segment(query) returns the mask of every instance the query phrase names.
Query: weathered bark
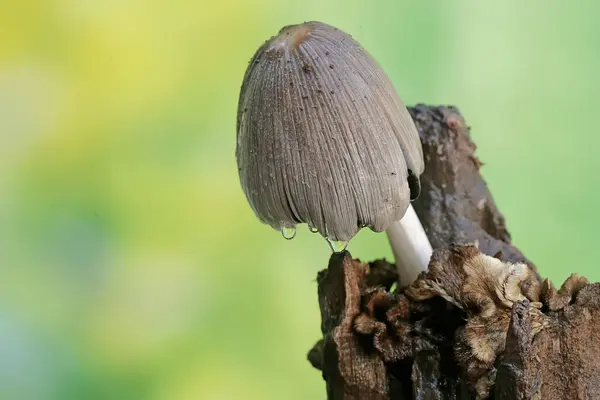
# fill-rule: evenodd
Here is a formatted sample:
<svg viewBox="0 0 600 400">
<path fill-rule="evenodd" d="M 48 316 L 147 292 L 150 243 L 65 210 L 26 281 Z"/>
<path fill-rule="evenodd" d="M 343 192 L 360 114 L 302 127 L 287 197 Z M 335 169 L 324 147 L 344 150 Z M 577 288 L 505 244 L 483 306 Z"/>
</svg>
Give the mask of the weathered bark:
<svg viewBox="0 0 600 400">
<path fill-rule="evenodd" d="M 382 260 L 367 264 L 352 259 L 348 252 L 331 256 L 327 269 L 318 274 L 323 337 L 309 353 L 309 361 L 323 373 L 329 399 L 469 399 L 473 398 L 518 399 L 591 399 L 600 397 L 600 284 L 588 284 L 585 278 L 573 275 L 557 291 L 549 280 L 541 280 L 534 267 L 511 242 L 505 223 L 479 173 L 480 163 L 474 154 L 475 146 L 469 137 L 467 125 L 456 108 L 419 106 L 409 109 L 419 130 L 423 146 L 426 169 L 421 178 L 422 194 L 413 204 L 435 249 L 428 271 L 405 290 L 390 290 L 396 278 L 394 266 Z"/>
<path fill-rule="evenodd" d="M 478 242 L 478 246 L 483 253 L 491 255 L 502 252 L 505 260 L 513 262 L 527 261 L 521 252 L 511 244 L 511 240 L 503 215 L 499 212 L 487 187 L 479 172 L 481 163 L 474 153 L 477 148 L 469 136 L 469 128 L 457 109 L 453 107 L 432 107 L 417 105 L 409 110 L 419 131 L 423 149 L 426 169 L 421 176 L 422 193 L 413 205 L 421 221 L 434 249 L 446 248 L 454 244 L 470 244 Z"/>
</svg>

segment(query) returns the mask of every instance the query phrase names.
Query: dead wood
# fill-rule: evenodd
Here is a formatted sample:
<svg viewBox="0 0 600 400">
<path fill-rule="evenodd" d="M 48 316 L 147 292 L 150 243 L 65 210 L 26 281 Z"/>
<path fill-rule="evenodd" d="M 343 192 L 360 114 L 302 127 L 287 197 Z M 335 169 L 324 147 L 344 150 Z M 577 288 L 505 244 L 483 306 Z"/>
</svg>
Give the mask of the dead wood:
<svg viewBox="0 0 600 400">
<path fill-rule="evenodd" d="M 419 130 L 425 157 L 425 173 L 421 176 L 422 194 L 413 204 L 435 249 L 429 268 L 415 283 L 404 289 L 391 289 L 396 279 L 394 266 L 383 260 L 367 263 L 353 259 L 348 252 L 332 255 L 327 268 L 318 274 L 318 291 L 322 320 L 322 338 L 308 354 L 313 366 L 321 371 L 326 384 L 328 399 L 361 400 L 412 399 L 600 399 L 600 284 L 588 284 L 585 278 L 573 275 L 557 290 L 551 282 L 540 278 L 535 267 L 511 242 L 504 219 L 498 210 L 479 172 L 480 162 L 474 154 L 475 146 L 470 138 L 468 126 L 456 108 L 419 105 L 409 109 Z"/>
</svg>

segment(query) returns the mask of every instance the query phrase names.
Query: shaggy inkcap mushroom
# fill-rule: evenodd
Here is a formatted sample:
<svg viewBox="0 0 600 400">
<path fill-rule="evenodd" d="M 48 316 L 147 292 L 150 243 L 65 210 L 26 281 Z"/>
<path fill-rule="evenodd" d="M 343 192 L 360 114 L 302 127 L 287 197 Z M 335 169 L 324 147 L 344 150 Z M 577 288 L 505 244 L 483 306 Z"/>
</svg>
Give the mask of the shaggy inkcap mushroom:
<svg viewBox="0 0 600 400">
<path fill-rule="evenodd" d="M 293 237 L 297 223 L 307 223 L 311 231 L 320 233 L 330 241 L 334 250 L 342 250 L 350 239 L 364 226 L 378 232 L 387 230 L 401 275 L 401 284 L 410 284 L 427 265 L 431 254 L 431 246 L 409 201 L 419 195 L 419 177 L 424 168 L 422 149 L 416 127 L 388 77 L 372 56 L 349 35 L 334 27 L 318 22 L 283 27 L 278 35 L 265 42 L 254 55 L 244 77 L 238 105 L 236 154 L 242 187 L 253 210 L 261 221 L 282 232 L 287 239 Z"/>
</svg>

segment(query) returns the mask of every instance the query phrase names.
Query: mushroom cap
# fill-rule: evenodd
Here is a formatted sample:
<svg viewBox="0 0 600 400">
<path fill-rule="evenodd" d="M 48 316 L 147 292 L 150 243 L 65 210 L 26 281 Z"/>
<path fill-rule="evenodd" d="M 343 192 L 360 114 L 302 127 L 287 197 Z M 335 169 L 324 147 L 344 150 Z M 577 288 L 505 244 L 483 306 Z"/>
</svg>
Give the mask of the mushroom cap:
<svg viewBox="0 0 600 400">
<path fill-rule="evenodd" d="M 363 227 L 367 226 L 377 233 L 386 230 L 390 224 L 404 216 L 410 201 L 419 195 L 419 179 L 424 167 L 421 143 L 414 123 L 388 77 L 372 56 L 351 36 L 336 28 L 319 22 L 307 22 L 303 24 L 287 26 L 260 47 L 250 62 L 244 77 L 238 104 L 236 154 L 241 185 L 254 212 L 261 221 L 278 230 L 305 222 L 329 239 L 335 241 L 348 241 Z"/>
</svg>

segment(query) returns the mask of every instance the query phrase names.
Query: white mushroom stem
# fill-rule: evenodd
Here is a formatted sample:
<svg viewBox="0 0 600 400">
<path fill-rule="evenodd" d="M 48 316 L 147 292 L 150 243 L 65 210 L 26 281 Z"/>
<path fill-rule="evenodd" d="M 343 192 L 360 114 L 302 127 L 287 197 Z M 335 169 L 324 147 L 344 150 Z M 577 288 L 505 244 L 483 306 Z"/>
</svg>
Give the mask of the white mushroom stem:
<svg viewBox="0 0 600 400">
<path fill-rule="evenodd" d="M 428 238 L 418 217 L 411 204 L 402 219 L 393 223 L 386 231 L 396 262 L 396 266 L 399 277 L 399 281 L 402 286 L 406 286 L 413 283 L 421 272 L 426 270 L 432 254 L 432 248 Z"/>
</svg>

